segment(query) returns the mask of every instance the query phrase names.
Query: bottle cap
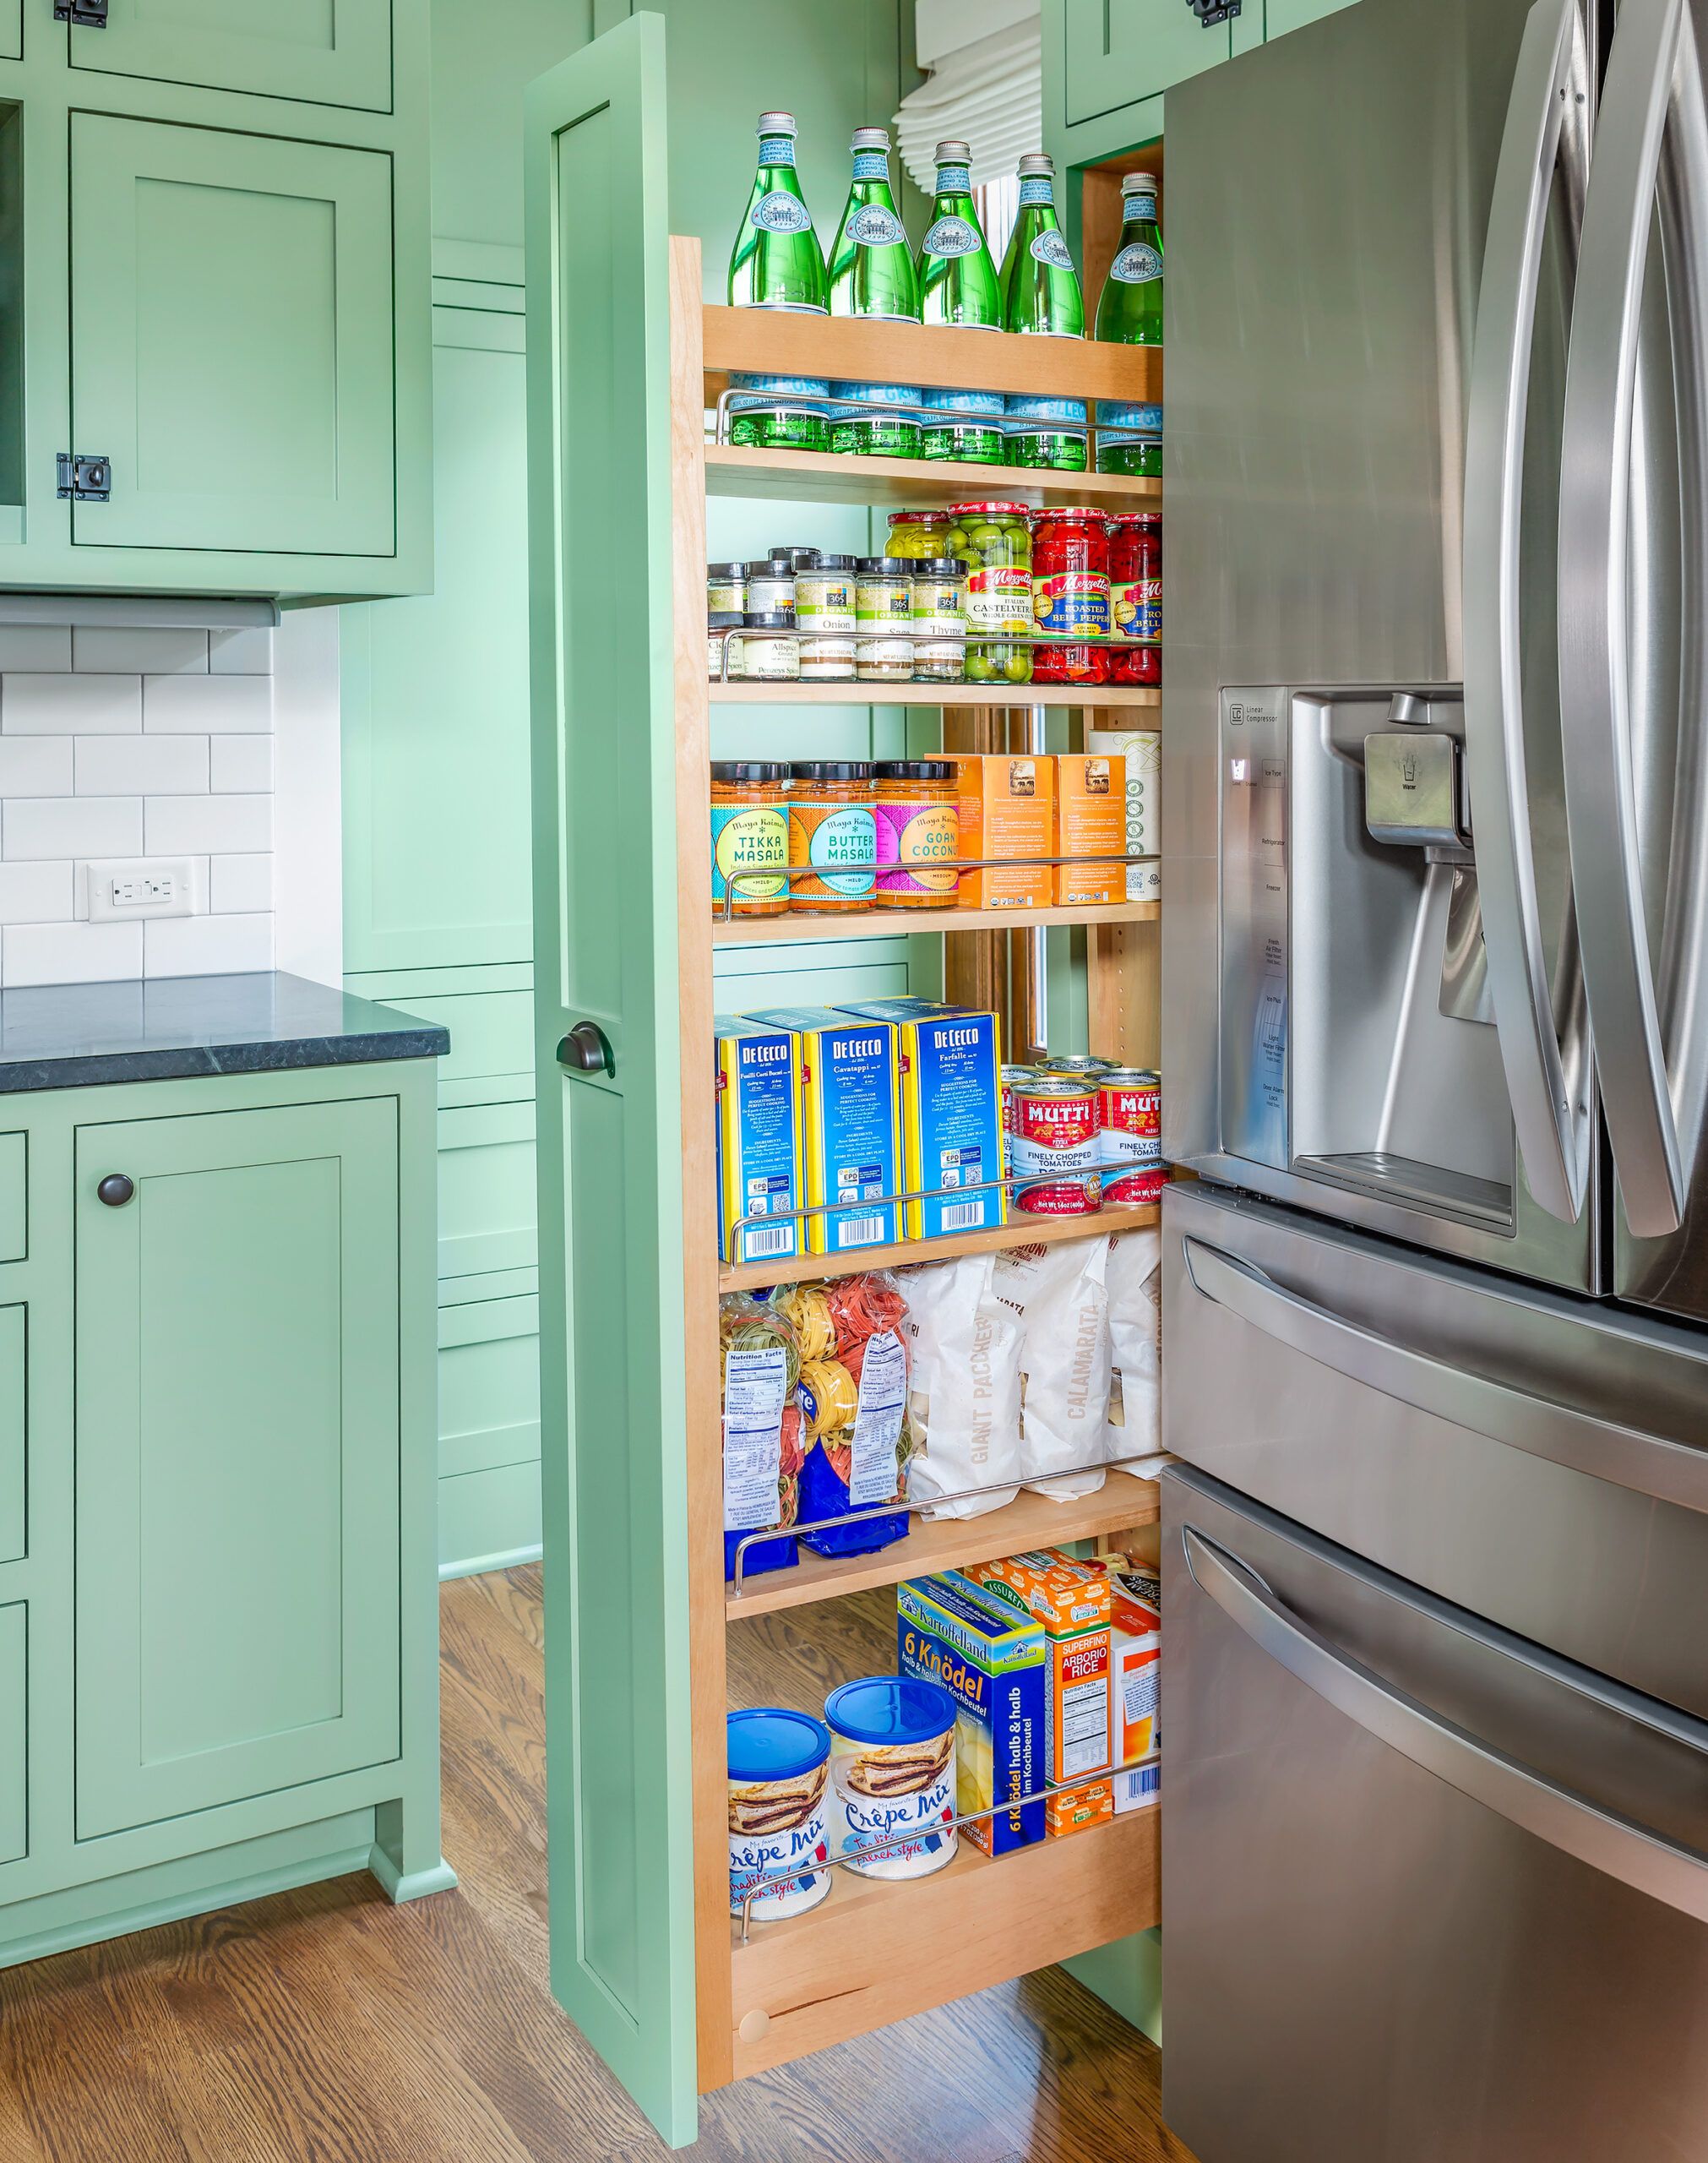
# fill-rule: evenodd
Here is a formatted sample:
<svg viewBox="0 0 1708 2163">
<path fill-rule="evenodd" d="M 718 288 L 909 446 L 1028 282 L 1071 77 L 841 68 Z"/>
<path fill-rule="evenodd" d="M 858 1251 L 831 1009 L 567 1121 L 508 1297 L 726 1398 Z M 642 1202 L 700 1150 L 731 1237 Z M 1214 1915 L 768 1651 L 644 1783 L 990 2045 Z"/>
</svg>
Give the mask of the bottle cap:
<svg viewBox="0 0 1708 2163">
<path fill-rule="evenodd" d="M 885 556 L 859 558 L 858 569 L 860 575 L 895 579 L 908 578 L 915 569 L 915 559 Z"/>
<path fill-rule="evenodd" d="M 790 769 L 791 778 L 797 780 L 848 782 L 863 782 L 871 779 L 872 767 L 868 762 L 840 760 L 792 761 Z"/>
<path fill-rule="evenodd" d="M 852 139 L 852 149 L 856 150 L 881 150 L 887 154 L 890 147 L 890 140 L 888 130 L 882 128 L 864 127 L 855 129 Z"/>
<path fill-rule="evenodd" d="M 819 552 L 811 568 L 821 573 L 851 572 L 857 569 L 857 558 L 851 555 L 822 552 Z"/>
<path fill-rule="evenodd" d="M 934 162 L 938 165 L 948 164 L 966 165 L 971 163 L 971 150 L 969 143 L 955 140 L 947 140 L 938 143 L 935 148 Z"/>
<path fill-rule="evenodd" d="M 955 767 L 951 762 L 945 760 L 917 760 L 877 762 L 873 770 L 877 779 L 901 782 L 946 782 L 955 779 Z"/>
<path fill-rule="evenodd" d="M 709 613 L 708 630 L 721 630 L 742 628 L 743 624 L 743 617 L 741 612 L 716 611 Z"/>
<path fill-rule="evenodd" d="M 707 580 L 745 580 L 749 572 L 749 564 L 743 562 L 707 563 Z"/>
<path fill-rule="evenodd" d="M 1054 176 L 1053 160 L 1047 154 L 1035 153 L 1024 155 L 1020 160 L 1018 170 L 1021 176 L 1036 175 Z"/>
<path fill-rule="evenodd" d="M 794 562 L 791 553 L 775 551 L 761 568 L 761 575 L 775 578 L 786 578 L 793 575 Z"/>
<path fill-rule="evenodd" d="M 1136 172 L 1124 176 L 1122 183 L 1123 197 L 1137 194 L 1155 196 L 1157 192 L 1157 183 L 1154 176 L 1148 173 Z"/>
<path fill-rule="evenodd" d="M 797 133 L 797 121 L 792 114 L 782 112 L 770 112 L 759 115 L 757 133 L 761 136 L 785 133 L 793 136 Z"/>
<path fill-rule="evenodd" d="M 969 567 L 964 560 L 957 558 L 946 557 L 929 558 L 916 563 L 916 575 L 945 580 L 958 580 L 966 575 Z"/>
<path fill-rule="evenodd" d="M 787 777 L 787 766 L 783 761 L 728 760 L 711 762 L 711 778 L 715 782 L 725 785 L 780 783 Z"/>
<path fill-rule="evenodd" d="M 742 620 L 744 629 L 750 630 L 764 630 L 791 632 L 797 629 L 797 617 L 793 610 L 774 612 L 747 613 Z"/>
</svg>

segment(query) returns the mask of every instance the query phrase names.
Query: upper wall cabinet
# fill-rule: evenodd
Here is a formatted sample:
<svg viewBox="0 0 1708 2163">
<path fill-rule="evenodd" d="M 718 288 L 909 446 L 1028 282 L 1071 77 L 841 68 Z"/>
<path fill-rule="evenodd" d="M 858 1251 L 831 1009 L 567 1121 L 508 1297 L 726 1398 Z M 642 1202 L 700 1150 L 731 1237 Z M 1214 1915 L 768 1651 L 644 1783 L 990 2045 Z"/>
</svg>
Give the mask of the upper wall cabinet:
<svg viewBox="0 0 1708 2163">
<path fill-rule="evenodd" d="M 1184 0 L 1064 0 L 1066 120 L 1074 126 L 1134 104 L 1228 58 L 1233 47 L 1228 24 L 1206 29 Z"/>
<path fill-rule="evenodd" d="M 392 104 L 391 0 L 111 0 L 105 27 L 73 24 L 68 30 L 71 63 L 75 68 L 378 112 L 389 111 Z"/>
<path fill-rule="evenodd" d="M 79 548 L 207 549 L 373 558 L 389 555 L 394 541 L 391 160 L 378 152 L 77 113 L 71 123 L 72 381 L 74 444 L 111 462 L 111 499 L 73 505 L 73 538 Z"/>
</svg>

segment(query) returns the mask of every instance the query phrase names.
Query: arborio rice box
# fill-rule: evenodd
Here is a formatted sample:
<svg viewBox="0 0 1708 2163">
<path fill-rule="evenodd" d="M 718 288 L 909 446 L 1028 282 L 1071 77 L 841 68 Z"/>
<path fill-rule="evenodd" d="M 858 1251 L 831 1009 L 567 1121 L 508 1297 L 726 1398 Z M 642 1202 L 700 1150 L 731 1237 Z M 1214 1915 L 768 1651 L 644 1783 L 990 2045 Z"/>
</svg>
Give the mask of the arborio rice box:
<svg viewBox="0 0 1708 2163">
<path fill-rule="evenodd" d="M 1002 1799 L 1035 1795 L 1044 1785 L 1045 1645 L 1042 1626 L 965 1583 L 934 1577 L 902 1583 L 898 1588 L 899 1668 L 902 1675 L 934 1681 L 949 1691 L 957 1704 L 957 1812 L 971 1814 L 991 1809 Z M 966 1836 L 989 1855 L 1001 1855 L 1044 1838 L 1046 1807 L 1042 1798 L 965 1829 Z"/>
</svg>

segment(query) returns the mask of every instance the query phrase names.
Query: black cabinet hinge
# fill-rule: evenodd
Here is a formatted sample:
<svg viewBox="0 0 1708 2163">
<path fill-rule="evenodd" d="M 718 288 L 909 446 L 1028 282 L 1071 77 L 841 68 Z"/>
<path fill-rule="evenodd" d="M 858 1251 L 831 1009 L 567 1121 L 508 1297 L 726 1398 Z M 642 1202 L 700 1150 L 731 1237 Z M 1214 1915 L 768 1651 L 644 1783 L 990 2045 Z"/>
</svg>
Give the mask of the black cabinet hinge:
<svg viewBox="0 0 1708 2163">
<path fill-rule="evenodd" d="M 107 25 L 109 0 L 55 0 L 54 19 L 67 22 L 75 26 L 104 28 Z"/>
<path fill-rule="evenodd" d="M 1243 11 L 1243 0 L 1187 0 L 1188 6 L 1197 17 L 1204 28 L 1213 28 L 1241 14 Z"/>
<path fill-rule="evenodd" d="M 112 467 L 110 459 L 60 453 L 57 456 L 57 498 L 79 502 L 109 502 L 112 483 Z"/>
</svg>

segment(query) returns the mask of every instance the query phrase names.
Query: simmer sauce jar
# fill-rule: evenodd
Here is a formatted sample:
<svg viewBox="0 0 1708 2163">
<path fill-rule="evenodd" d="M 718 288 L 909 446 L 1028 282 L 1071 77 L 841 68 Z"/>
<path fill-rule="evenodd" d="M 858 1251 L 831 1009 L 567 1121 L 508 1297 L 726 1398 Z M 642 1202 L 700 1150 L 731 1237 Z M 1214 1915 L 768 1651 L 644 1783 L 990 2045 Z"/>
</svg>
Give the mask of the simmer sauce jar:
<svg viewBox="0 0 1708 2163">
<path fill-rule="evenodd" d="M 1069 684 L 1101 684 L 1108 681 L 1111 588 L 1108 515 L 1093 507 L 1049 508 L 1033 514 L 1031 572 L 1034 613 L 1038 635 L 1053 637 L 1083 634 L 1085 642 L 1035 650 L 1033 680 Z"/>
<path fill-rule="evenodd" d="M 960 827 L 955 766 L 948 760 L 879 761 L 874 767 L 878 907 L 911 909 L 953 907 L 958 896 Z"/>
<path fill-rule="evenodd" d="M 775 916 L 789 911 L 788 880 L 781 874 L 789 862 L 788 811 L 785 782 L 788 769 L 781 761 L 713 761 L 710 793 L 713 912 L 723 916 L 726 894 L 732 897 L 732 913 L 738 917 Z M 755 872 L 773 875 L 736 878 L 736 874 Z"/>
<path fill-rule="evenodd" d="M 1110 681 L 1126 684 L 1155 686 L 1161 682 L 1161 646 L 1128 643 L 1161 638 L 1162 519 L 1160 513 L 1125 515 L 1112 520 L 1110 548 L 1112 635 L 1117 645 L 1110 657 Z"/>
<path fill-rule="evenodd" d="M 877 842 L 873 767 L 864 761 L 797 761 L 791 765 L 788 804 L 790 865 L 793 868 L 813 867 L 811 875 L 791 880 L 791 908 L 797 913 L 820 914 L 870 908 L 873 901 Z"/>
</svg>

